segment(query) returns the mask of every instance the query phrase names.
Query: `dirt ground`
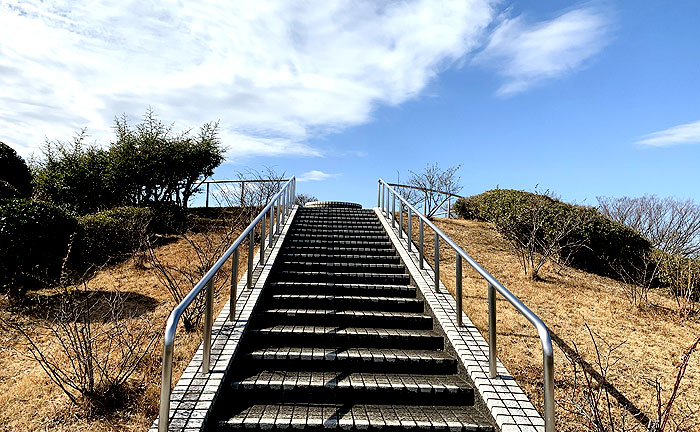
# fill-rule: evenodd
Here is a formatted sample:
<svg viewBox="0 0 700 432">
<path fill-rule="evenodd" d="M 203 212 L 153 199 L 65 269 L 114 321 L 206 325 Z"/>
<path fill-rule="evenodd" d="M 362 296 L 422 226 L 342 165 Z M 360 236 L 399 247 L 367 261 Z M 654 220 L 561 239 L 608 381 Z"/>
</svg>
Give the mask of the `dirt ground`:
<svg viewBox="0 0 700 432">
<path fill-rule="evenodd" d="M 675 301 L 661 292 L 650 292 L 650 305 L 641 310 L 631 305 L 621 284 L 615 280 L 568 268 L 556 268 L 547 264 L 541 272 L 544 281 L 535 281 L 526 276 L 507 242 L 489 224 L 473 221 L 438 219 L 436 225 L 539 316 L 549 328 L 555 345 L 555 366 L 557 431 L 583 431 L 590 430 L 579 416 L 570 413 L 573 387 L 572 368 L 564 353 L 578 349 L 584 362 L 595 367 L 597 355 L 585 324 L 595 333 L 601 353 L 606 354 L 610 347 L 617 347 L 610 356 L 608 379 L 611 397 L 629 408 L 616 413 L 616 417 L 626 416 L 627 427 L 638 427 L 630 413 L 638 409 L 655 420 L 656 392 L 649 382 L 658 379 L 662 387 L 662 402 L 666 401 L 674 385 L 678 364 L 683 353 L 700 334 L 700 322 L 697 317 L 683 318 L 678 315 Z M 498 357 L 510 371 L 538 409 L 542 413 L 542 356 L 539 338 L 531 326 L 503 297 L 497 296 Z M 691 357 L 673 412 L 673 419 L 682 423 L 679 430 L 700 431 L 700 350 Z M 463 285 L 463 310 L 487 339 L 487 283 L 465 263 Z M 454 295 L 456 260 L 452 249 L 441 244 L 440 253 L 441 279 Z M 433 233 L 427 228 L 425 252 L 429 263 L 433 258 Z M 413 220 L 414 241 L 417 241 L 417 219 Z M 666 430 L 675 430 L 670 423 Z"/>
<path fill-rule="evenodd" d="M 151 335 L 156 338 L 144 360 L 129 381 L 134 395 L 123 408 L 109 413 L 86 416 L 84 409 L 71 403 L 69 399 L 46 375 L 30 354 L 27 340 L 10 326 L 3 324 L 0 336 L 0 431 L 146 431 L 157 415 L 159 398 L 162 348 L 162 335 L 167 317 L 175 304 L 172 296 L 159 280 L 149 260 L 132 259 L 101 271 L 87 283 L 87 291 L 109 293 L 118 290 L 127 296 L 127 308 L 135 312 L 132 325 L 147 327 Z M 58 352 L 55 338 L 42 326 L 47 323 L 45 309 L 39 306 L 28 308 L 11 307 L 4 298 L 0 308 L 0 316 L 7 323 L 19 324 L 36 339 L 40 348 L 49 352 Z M 175 348 L 173 382 L 177 381 L 201 342 L 201 330 L 187 333 L 181 324 L 177 332 Z M 166 265 L 186 267 L 194 266 L 192 246 L 181 237 L 155 249 L 158 259 Z M 48 289 L 30 294 L 34 301 L 50 302 L 57 294 L 55 290 Z M 228 289 L 224 289 L 215 298 L 215 313 L 219 312 L 228 298 Z M 230 275 L 230 263 L 220 272 L 219 284 L 228 287 Z M 247 261 L 247 248 L 244 243 L 239 261 L 239 277 L 243 274 Z M 213 235 L 210 240 L 216 241 L 219 236 Z"/>
</svg>

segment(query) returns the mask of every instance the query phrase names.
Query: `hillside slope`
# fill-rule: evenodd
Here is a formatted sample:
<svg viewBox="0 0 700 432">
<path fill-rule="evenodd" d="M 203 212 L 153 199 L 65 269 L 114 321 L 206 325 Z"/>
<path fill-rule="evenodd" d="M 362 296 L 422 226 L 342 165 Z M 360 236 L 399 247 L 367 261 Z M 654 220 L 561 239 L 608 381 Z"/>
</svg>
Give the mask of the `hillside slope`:
<svg viewBox="0 0 700 432">
<path fill-rule="evenodd" d="M 611 360 L 620 359 L 610 369 L 608 380 L 613 387 L 611 395 L 629 406 L 628 412 L 638 408 L 651 417 L 656 409 L 654 390 L 647 381 L 658 378 L 662 386 L 664 402 L 672 389 L 681 355 L 700 333 L 700 321 L 696 319 L 681 319 L 675 314 L 673 301 L 659 293 L 649 295 L 652 306 L 641 312 L 632 306 L 624 294 L 624 287 L 617 281 L 570 268 L 558 269 L 546 265 L 541 274 L 545 281 L 533 281 L 524 274 L 516 256 L 512 253 L 507 242 L 487 223 L 463 220 L 438 219 L 435 224 L 545 321 L 551 332 L 555 346 L 555 369 L 558 431 L 589 431 L 576 416 L 565 410 L 572 407 L 566 402 L 572 395 L 572 368 L 562 350 L 572 351 L 577 346 L 584 361 L 592 365 L 596 362 L 595 351 L 585 323 L 600 337 L 599 346 L 602 353 L 608 353 L 608 347 L 603 341 L 613 347 L 620 345 L 610 356 Z M 497 301 L 499 359 L 506 365 L 538 409 L 542 412 L 542 360 L 539 339 L 530 324 L 502 297 Z M 463 288 L 464 310 L 485 337 L 487 326 L 487 285 L 475 272 L 465 264 Z M 700 353 L 696 352 L 690 361 L 675 408 L 689 407 L 696 410 L 700 407 Z M 454 294 L 455 283 L 455 257 L 450 249 L 441 245 L 441 279 Z M 432 233 L 426 233 L 426 253 L 432 261 Z M 689 430 L 700 430 L 700 415 L 696 414 L 686 423 L 697 425 Z M 413 219 L 414 233 L 418 232 L 417 219 Z M 628 413 L 627 423 L 635 423 Z"/>
</svg>

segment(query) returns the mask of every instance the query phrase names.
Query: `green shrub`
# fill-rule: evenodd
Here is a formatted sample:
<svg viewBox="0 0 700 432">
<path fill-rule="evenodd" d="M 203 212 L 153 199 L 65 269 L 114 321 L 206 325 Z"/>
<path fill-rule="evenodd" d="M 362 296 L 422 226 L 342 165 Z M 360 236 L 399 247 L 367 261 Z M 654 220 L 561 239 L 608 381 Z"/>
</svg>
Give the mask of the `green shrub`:
<svg viewBox="0 0 700 432">
<path fill-rule="evenodd" d="M 60 277 L 63 261 L 67 255 L 70 239 L 77 229 L 77 220 L 61 209 L 49 203 L 19 199 L 0 201 L 0 288 L 15 298 L 22 297 L 29 289 L 37 289 L 54 282 Z"/>
<path fill-rule="evenodd" d="M 2 142 L 0 142 L 0 198 L 27 198 L 31 193 L 31 185 L 32 177 L 29 168 L 23 159 L 10 147 Z"/>
<path fill-rule="evenodd" d="M 124 207 L 117 207 L 109 210 L 78 217 L 78 233 L 75 239 L 68 264 L 72 272 L 83 272 L 93 270 L 103 265 L 119 261 L 132 254 L 144 245 L 153 213 L 150 208 Z"/>
<path fill-rule="evenodd" d="M 187 227 L 187 213 L 185 209 L 173 202 L 163 202 L 161 203 L 152 203 L 147 207 L 151 212 L 151 221 L 148 228 L 149 233 L 165 234 L 182 233 Z"/>
<path fill-rule="evenodd" d="M 700 259 L 690 258 L 675 254 L 671 254 L 658 250 L 654 250 L 654 259 L 658 265 L 657 270 L 657 277 L 661 283 L 669 287 L 674 295 L 692 301 L 696 301 L 700 300 Z"/>
<path fill-rule="evenodd" d="M 582 245 L 572 250 L 565 248 L 560 252 L 567 257 L 571 265 L 584 270 L 616 278 L 622 268 L 628 266 L 638 267 L 651 250 L 650 242 L 635 231 L 601 215 L 594 209 L 568 204 L 545 195 L 540 195 L 522 191 L 495 189 L 471 197 L 459 199 L 454 206 L 455 212 L 462 218 L 492 222 L 505 237 L 523 237 L 529 235 L 532 230 L 531 209 L 535 202 L 546 202 L 541 232 L 544 237 L 561 230 L 561 224 L 575 216 L 579 216 L 582 223 L 563 240 L 570 244 Z"/>
</svg>

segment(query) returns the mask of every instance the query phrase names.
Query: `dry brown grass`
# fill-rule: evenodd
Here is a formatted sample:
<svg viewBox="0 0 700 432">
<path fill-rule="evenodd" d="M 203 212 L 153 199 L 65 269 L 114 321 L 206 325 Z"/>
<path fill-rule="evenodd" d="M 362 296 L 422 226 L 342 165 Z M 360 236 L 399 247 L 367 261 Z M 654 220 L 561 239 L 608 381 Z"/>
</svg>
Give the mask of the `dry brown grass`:
<svg viewBox="0 0 700 432">
<path fill-rule="evenodd" d="M 489 224 L 473 221 L 438 219 L 435 224 L 536 313 L 548 326 L 555 341 L 555 363 L 556 401 L 564 401 L 570 393 L 571 369 L 561 347 L 577 345 L 585 362 L 594 363 L 595 352 L 584 323 L 610 344 L 624 343 L 614 354 L 622 358 L 607 378 L 620 395 L 649 415 L 653 415 L 652 389 L 645 380 L 658 377 L 667 395 L 673 387 L 677 364 L 681 355 L 700 333 L 700 322 L 696 319 L 682 319 L 675 311 L 675 302 L 658 291 L 650 294 L 650 307 L 640 311 L 629 303 L 619 282 L 570 268 L 558 269 L 547 264 L 542 270 L 543 281 L 535 281 L 525 275 L 515 255 L 510 251 L 508 243 Z M 538 409 L 542 413 L 542 357 L 540 343 L 534 328 L 500 295 L 497 302 L 498 324 L 498 357 L 510 371 Z M 464 263 L 463 297 L 464 311 L 487 338 L 487 283 Z M 676 407 L 688 406 L 700 410 L 700 353 L 696 353 L 689 364 Z M 450 248 L 440 244 L 441 279 L 454 296 L 456 259 Z M 557 423 L 559 431 L 585 431 L 575 417 L 557 406 Z M 433 260 L 433 232 L 426 228 L 425 236 L 426 242 L 425 251 L 428 262 Z M 414 242 L 418 237 L 417 219 L 413 219 Z M 692 420 L 697 424 L 695 430 L 700 430 L 700 417 L 696 414 Z"/>
<path fill-rule="evenodd" d="M 145 431 L 157 415 L 157 407 L 159 399 L 162 346 L 162 334 L 167 316 L 175 304 L 167 289 L 160 284 L 156 275 L 148 262 L 144 264 L 133 258 L 100 272 L 87 283 L 90 290 L 119 291 L 135 294 L 133 307 L 143 309 L 141 317 L 151 324 L 158 339 L 130 382 L 135 395 L 124 408 L 109 414 L 87 416 L 83 408 L 72 405 L 67 397 L 49 379 L 30 355 L 26 340 L 15 331 L 4 326 L 0 335 L 0 431 Z M 0 306 L 0 317 L 7 321 L 19 323 L 29 332 L 35 334 L 41 348 L 47 350 L 56 349 L 53 340 L 39 325 L 45 323 L 41 308 L 20 310 L 9 306 L 4 300 Z M 175 348 L 173 382 L 177 381 L 201 342 L 201 331 L 188 333 L 180 326 L 177 335 Z M 181 237 L 156 249 L 159 260 L 169 265 L 192 266 L 193 253 L 189 244 Z M 224 289 L 215 300 L 216 314 L 221 310 L 228 298 L 228 289 Z M 247 261 L 247 247 L 242 247 L 239 263 L 239 275 L 243 274 Z M 33 297 L 46 299 L 56 293 L 51 289 L 32 294 Z M 224 266 L 225 270 L 221 274 L 221 283 L 229 283 L 224 280 L 230 278 L 230 266 Z"/>
</svg>

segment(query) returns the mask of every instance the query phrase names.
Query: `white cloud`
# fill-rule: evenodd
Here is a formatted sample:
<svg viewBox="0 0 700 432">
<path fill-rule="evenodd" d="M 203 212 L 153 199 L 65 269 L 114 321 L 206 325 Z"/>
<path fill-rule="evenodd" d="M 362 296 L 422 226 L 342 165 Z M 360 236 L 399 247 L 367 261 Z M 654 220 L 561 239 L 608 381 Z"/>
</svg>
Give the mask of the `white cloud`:
<svg viewBox="0 0 700 432">
<path fill-rule="evenodd" d="M 584 7 L 570 11 L 551 20 L 532 24 L 526 23 L 523 17 L 505 18 L 494 30 L 485 49 L 475 56 L 475 62 L 495 68 L 505 79 L 505 83 L 498 90 L 498 95 L 505 96 L 524 91 L 543 80 L 558 77 L 579 68 L 601 50 L 607 44 L 610 25 L 610 20 L 602 11 L 592 7 Z"/>
<path fill-rule="evenodd" d="M 440 70 L 474 50 L 493 16 L 492 0 L 330 1 L 307 2 L 251 1 L 236 2 L 94 1 L 71 1 L 9 0 L 0 5 L 0 137 L 25 155 L 34 150 L 47 138 L 67 140 L 83 126 L 100 142 L 111 140 L 111 120 L 124 112 L 137 120 L 149 104 L 165 121 L 175 121 L 177 128 L 196 126 L 207 121 L 220 119 L 222 138 L 232 158 L 249 155 L 321 155 L 324 151 L 305 144 L 311 137 L 368 121 L 376 104 L 396 105 L 416 96 Z"/>
<path fill-rule="evenodd" d="M 641 140 L 637 141 L 637 144 L 659 147 L 671 146 L 681 144 L 700 144 L 700 121 L 696 121 L 696 122 L 680 125 L 646 135 Z"/>
<path fill-rule="evenodd" d="M 310 181 L 322 181 L 331 178 L 339 176 L 341 174 L 331 174 L 318 170 L 312 170 L 297 176 L 297 181 L 301 182 Z"/>
</svg>

